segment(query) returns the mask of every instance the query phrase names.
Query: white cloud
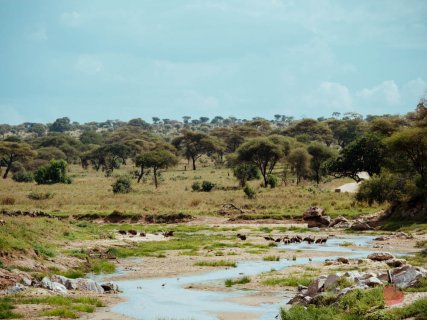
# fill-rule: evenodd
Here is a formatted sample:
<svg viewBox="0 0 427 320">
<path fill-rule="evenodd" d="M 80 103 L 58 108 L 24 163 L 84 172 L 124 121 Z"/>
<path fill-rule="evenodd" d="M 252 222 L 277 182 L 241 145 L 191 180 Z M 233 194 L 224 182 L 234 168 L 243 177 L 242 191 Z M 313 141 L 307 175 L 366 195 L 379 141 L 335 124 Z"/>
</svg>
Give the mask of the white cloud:
<svg viewBox="0 0 427 320">
<path fill-rule="evenodd" d="M 103 69 L 103 62 L 98 58 L 92 55 L 91 55 L 84 54 L 79 56 L 75 64 L 75 66 L 77 70 L 88 75 L 95 75 L 102 71 Z"/>
<path fill-rule="evenodd" d="M 365 88 L 358 92 L 356 95 L 361 98 L 367 100 L 371 100 L 386 101 L 390 105 L 397 105 L 400 101 L 400 92 L 398 87 L 394 80 L 386 80 L 380 84 L 371 88 Z"/>
<path fill-rule="evenodd" d="M 338 109 L 343 110 L 350 110 L 352 106 L 352 97 L 350 92 L 348 88 L 344 85 L 339 83 L 333 82 L 327 82 L 325 81 L 320 84 L 318 88 L 313 91 L 306 99 L 308 106 L 315 107 L 322 107 L 334 110 Z"/>
<path fill-rule="evenodd" d="M 417 77 L 419 78 L 410 81 L 405 84 L 402 88 L 402 95 L 406 95 L 415 97 L 418 96 L 421 98 L 427 89 L 427 82 L 422 79 L 423 78 Z"/>
<path fill-rule="evenodd" d="M 67 26 L 72 27 L 76 27 L 80 25 L 82 21 L 81 20 L 81 16 L 77 11 L 73 11 L 71 12 L 66 12 L 61 15 L 60 19 L 61 23 Z"/>
</svg>

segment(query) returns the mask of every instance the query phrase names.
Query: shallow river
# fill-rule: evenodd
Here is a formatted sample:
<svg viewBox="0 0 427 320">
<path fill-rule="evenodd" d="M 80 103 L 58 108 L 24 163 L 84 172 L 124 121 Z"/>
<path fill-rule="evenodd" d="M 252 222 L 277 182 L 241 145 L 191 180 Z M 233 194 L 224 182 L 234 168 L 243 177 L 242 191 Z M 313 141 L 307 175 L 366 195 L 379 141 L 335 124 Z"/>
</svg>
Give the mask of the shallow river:
<svg viewBox="0 0 427 320">
<path fill-rule="evenodd" d="M 250 306 L 228 301 L 231 298 L 253 294 L 255 291 L 243 290 L 238 290 L 230 292 L 216 292 L 187 289 L 183 287 L 193 283 L 202 283 L 216 281 L 222 281 L 226 279 L 240 277 L 244 275 L 250 276 L 270 271 L 272 269 L 280 270 L 290 266 L 306 264 L 310 263 L 308 258 L 300 258 L 295 261 L 288 260 L 274 261 L 243 261 L 238 263 L 238 267 L 212 271 L 200 274 L 184 276 L 177 278 L 160 278 L 123 281 L 116 281 L 119 286 L 126 301 L 113 307 L 113 312 L 143 320 L 172 319 L 190 319 L 205 320 L 218 319 L 218 314 L 233 312 L 258 314 L 260 319 L 273 320 L 277 315 L 281 306 L 287 302 L 288 298 L 283 297 L 281 303 L 271 304 L 262 304 L 258 306 Z M 369 246 L 373 237 L 363 236 L 350 236 L 343 238 L 333 238 L 328 240 L 327 244 L 320 245 L 303 243 L 286 245 L 280 244 L 277 248 L 309 251 L 314 250 L 319 251 L 338 252 L 336 257 L 327 256 L 328 259 L 336 258 L 343 253 L 349 253 L 351 258 L 365 257 L 370 251 L 347 248 L 339 245 L 345 242 L 350 242 L 359 246 Z M 312 262 L 323 262 L 327 257 L 312 258 Z"/>
</svg>

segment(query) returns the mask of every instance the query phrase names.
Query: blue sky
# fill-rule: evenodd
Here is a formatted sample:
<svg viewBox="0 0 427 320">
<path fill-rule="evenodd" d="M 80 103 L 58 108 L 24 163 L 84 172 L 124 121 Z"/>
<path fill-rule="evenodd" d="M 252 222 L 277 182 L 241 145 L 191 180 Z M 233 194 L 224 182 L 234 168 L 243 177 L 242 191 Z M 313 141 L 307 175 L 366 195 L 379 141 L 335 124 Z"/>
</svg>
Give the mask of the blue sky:
<svg viewBox="0 0 427 320">
<path fill-rule="evenodd" d="M 56 0 L 0 0 L 0 123 L 50 122 L 63 115 L 80 122 L 114 119 L 127 120 L 138 117 L 151 121 L 151 117 L 180 119 L 185 114 L 193 117 L 222 115 L 249 119 L 255 116 L 270 118 L 277 114 L 299 117 L 329 116 L 334 111 L 355 111 L 363 114 L 404 113 L 413 110 L 427 88 L 427 0 L 367 0 L 349 1 L 334 0 L 115 0 L 66 1 Z"/>
</svg>

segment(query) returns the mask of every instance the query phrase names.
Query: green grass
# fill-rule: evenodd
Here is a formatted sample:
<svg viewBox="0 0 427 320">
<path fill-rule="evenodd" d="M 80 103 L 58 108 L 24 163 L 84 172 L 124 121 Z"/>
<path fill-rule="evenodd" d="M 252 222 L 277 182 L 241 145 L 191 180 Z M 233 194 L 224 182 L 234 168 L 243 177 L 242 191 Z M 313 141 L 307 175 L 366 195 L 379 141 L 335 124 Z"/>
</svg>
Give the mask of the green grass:
<svg viewBox="0 0 427 320">
<path fill-rule="evenodd" d="M 223 260 L 211 261 L 205 260 L 207 261 L 199 261 L 194 264 L 196 266 L 201 266 L 206 267 L 204 266 L 213 267 L 237 267 L 237 265 L 235 262 Z"/>
<path fill-rule="evenodd" d="M 9 298 L 0 298 L 0 319 L 8 319 L 21 318 L 22 316 L 18 314 L 13 312 L 14 306 Z"/>
<path fill-rule="evenodd" d="M 55 250 L 51 247 L 45 245 L 39 244 L 35 244 L 33 247 L 33 248 L 37 255 L 45 257 L 54 257 L 56 254 Z"/>
<path fill-rule="evenodd" d="M 280 261 L 280 257 L 279 256 L 269 255 L 264 257 L 263 256 L 263 261 Z"/>
<path fill-rule="evenodd" d="M 300 285 L 307 286 L 310 284 L 313 279 L 313 275 L 310 275 L 304 274 L 299 276 L 279 277 L 274 277 L 266 279 L 262 281 L 262 284 L 266 286 L 271 286 L 292 287 L 296 287 Z"/>
<path fill-rule="evenodd" d="M 378 311 L 366 317 L 367 320 L 398 320 L 414 318 L 416 320 L 423 320 L 427 319 L 427 298 L 423 298 L 416 301 L 409 305 L 404 307 Z"/>
<path fill-rule="evenodd" d="M 115 272 L 116 268 L 114 263 L 111 262 L 106 260 L 97 259 L 92 261 L 91 262 L 91 271 L 96 274 L 107 274 Z"/>
<path fill-rule="evenodd" d="M 246 276 L 244 276 L 244 277 L 236 279 L 226 279 L 225 281 L 225 285 L 226 287 L 230 287 L 237 284 L 246 284 L 251 282 L 250 278 Z"/>
<path fill-rule="evenodd" d="M 74 311 L 64 307 L 59 307 L 61 308 L 56 308 L 44 311 L 40 314 L 42 316 L 46 316 L 51 317 L 49 316 L 64 318 L 75 319 L 79 318 L 78 314 Z"/>
</svg>

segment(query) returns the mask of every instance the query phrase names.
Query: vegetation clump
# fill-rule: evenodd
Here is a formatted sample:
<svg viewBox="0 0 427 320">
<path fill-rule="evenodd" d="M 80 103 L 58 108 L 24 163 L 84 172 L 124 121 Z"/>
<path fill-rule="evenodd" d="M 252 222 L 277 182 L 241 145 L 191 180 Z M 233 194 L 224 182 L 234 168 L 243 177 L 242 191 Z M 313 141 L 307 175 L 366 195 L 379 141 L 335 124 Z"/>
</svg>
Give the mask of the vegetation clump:
<svg viewBox="0 0 427 320">
<path fill-rule="evenodd" d="M 122 175 L 118 177 L 117 177 L 116 181 L 112 184 L 112 190 L 114 194 L 123 194 L 130 193 L 132 190 L 132 184 L 131 177 L 127 175 Z"/>
<path fill-rule="evenodd" d="M 41 167 L 37 169 L 34 175 L 35 181 L 39 184 L 52 184 L 59 183 L 70 184 L 71 180 L 67 174 L 67 163 L 63 160 L 51 160 L 48 164 Z"/>
</svg>

